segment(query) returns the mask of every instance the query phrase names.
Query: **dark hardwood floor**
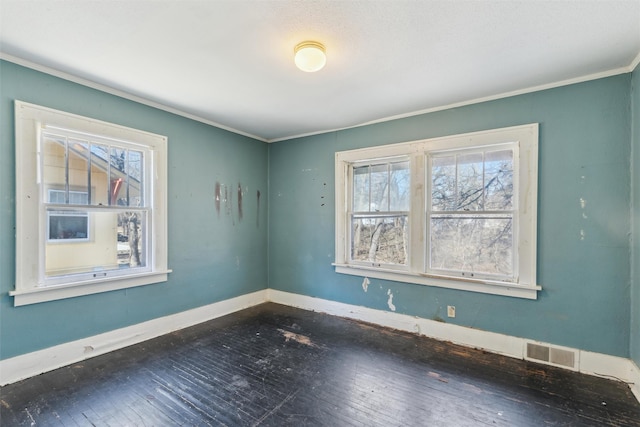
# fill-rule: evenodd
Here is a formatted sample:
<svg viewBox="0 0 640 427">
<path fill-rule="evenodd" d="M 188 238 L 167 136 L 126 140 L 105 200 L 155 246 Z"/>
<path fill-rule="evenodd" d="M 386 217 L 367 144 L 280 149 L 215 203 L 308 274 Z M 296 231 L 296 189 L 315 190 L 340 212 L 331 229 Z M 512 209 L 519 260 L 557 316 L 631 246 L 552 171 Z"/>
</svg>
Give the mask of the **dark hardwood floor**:
<svg viewBox="0 0 640 427">
<path fill-rule="evenodd" d="M 219 426 L 476 426 L 640 426 L 640 406 L 625 384 L 487 353 L 358 322 L 273 304 L 259 306 L 4 387 L 0 391 L 0 422 L 2 426 Z"/>
</svg>

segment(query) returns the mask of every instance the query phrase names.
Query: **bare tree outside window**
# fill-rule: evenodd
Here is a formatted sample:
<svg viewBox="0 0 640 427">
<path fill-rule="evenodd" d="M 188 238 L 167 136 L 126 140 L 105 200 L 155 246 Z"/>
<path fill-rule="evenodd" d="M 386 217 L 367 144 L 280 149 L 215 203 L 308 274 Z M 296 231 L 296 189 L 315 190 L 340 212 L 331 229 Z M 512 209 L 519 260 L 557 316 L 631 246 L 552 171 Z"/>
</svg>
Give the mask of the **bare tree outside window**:
<svg viewBox="0 0 640 427">
<path fill-rule="evenodd" d="M 142 206 L 142 176 L 143 153 L 138 151 L 116 147 L 112 147 L 110 159 L 110 186 L 111 190 L 110 199 L 112 205 L 138 207 Z M 118 229 L 117 233 L 118 247 L 118 263 L 120 267 L 139 267 L 145 265 L 142 255 L 142 247 L 144 226 L 143 215 L 139 212 L 128 211 L 118 214 Z"/>
<path fill-rule="evenodd" d="M 353 167 L 353 211 L 351 215 L 351 226 L 352 238 L 351 259 L 357 261 L 368 262 L 375 264 L 394 264 L 407 265 L 409 193 L 410 175 L 408 161 L 400 161 Z"/>
<path fill-rule="evenodd" d="M 457 272 L 472 276 L 477 273 L 501 276 L 514 276 L 513 231 L 513 207 L 514 203 L 513 162 L 513 150 L 486 151 L 437 154 L 430 157 L 431 183 L 431 208 L 429 212 L 430 246 L 429 261 L 430 269 Z"/>
</svg>

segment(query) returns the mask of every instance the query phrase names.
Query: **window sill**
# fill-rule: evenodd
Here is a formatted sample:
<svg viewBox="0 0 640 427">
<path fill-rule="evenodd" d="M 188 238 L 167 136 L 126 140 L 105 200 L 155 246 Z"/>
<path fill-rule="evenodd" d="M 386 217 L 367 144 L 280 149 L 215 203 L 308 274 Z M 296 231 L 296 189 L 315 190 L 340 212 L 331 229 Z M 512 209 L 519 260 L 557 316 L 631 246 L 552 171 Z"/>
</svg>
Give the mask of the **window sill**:
<svg viewBox="0 0 640 427">
<path fill-rule="evenodd" d="M 20 306 L 75 297 L 110 291 L 142 286 L 167 281 L 170 270 L 150 272 L 116 278 L 81 282 L 71 284 L 32 288 L 28 289 L 10 291 L 9 295 L 14 297 L 14 306 Z"/>
<path fill-rule="evenodd" d="M 542 288 L 536 285 L 532 286 L 527 286 L 508 283 L 473 279 L 461 279 L 445 277 L 432 276 L 424 274 L 418 274 L 410 272 L 350 265 L 346 264 L 338 264 L 334 263 L 336 273 L 387 280 L 460 290 L 489 294 L 505 296 L 528 299 L 537 299 L 537 294 Z"/>
</svg>

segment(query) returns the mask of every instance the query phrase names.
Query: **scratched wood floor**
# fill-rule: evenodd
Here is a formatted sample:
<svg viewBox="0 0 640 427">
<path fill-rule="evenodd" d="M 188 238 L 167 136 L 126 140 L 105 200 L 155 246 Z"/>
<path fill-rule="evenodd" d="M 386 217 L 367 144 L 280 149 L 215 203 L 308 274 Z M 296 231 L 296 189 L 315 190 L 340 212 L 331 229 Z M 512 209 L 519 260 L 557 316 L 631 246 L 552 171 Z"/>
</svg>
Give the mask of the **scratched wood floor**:
<svg viewBox="0 0 640 427">
<path fill-rule="evenodd" d="M 5 426 L 286 426 L 512 426 L 640 426 L 640 406 L 625 384 L 490 354 L 409 334 L 321 314 L 273 304 L 259 306 L 4 387 L 0 391 L 0 425 Z"/>
</svg>

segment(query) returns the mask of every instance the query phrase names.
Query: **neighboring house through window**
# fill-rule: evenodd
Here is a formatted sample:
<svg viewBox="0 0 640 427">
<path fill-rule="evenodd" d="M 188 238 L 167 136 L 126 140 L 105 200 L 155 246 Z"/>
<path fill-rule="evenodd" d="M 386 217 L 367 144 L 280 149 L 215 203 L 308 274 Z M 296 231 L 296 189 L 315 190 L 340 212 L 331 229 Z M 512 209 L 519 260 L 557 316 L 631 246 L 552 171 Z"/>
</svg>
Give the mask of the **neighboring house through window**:
<svg viewBox="0 0 640 427">
<path fill-rule="evenodd" d="M 538 126 L 533 124 L 515 127 L 336 153 L 336 271 L 347 274 L 527 298 L 537 298 L 536 263 L 537 162 Z"/>
<path fill-rule="evenodd" d="M 61 210 L 57 211 L 53 210 L 47 212 L 47 231 L 46 233 L 48 242 L 59 241 L 67 242 L 72 241 L 89 241 L 89 216 L 87 212 L 74 210 L 67 211 Z M 52 206 L 58 204 L 88 205 L 88 193 L 81 191 L 71 191 L 48 189 L 48 203 Z M 69 199 L 67 204 L 65 201 L 65 197 L 68 194 Z"/>
<path fill-rule="evenodd" d="M 166 238 L 166 137 L 16 101 L 17 214 L 17 281 L 14 296 L 16 305 L 20 305 L 166 281 L 167 277 Z"/>
</svg>

